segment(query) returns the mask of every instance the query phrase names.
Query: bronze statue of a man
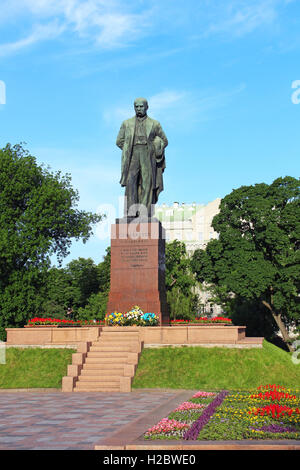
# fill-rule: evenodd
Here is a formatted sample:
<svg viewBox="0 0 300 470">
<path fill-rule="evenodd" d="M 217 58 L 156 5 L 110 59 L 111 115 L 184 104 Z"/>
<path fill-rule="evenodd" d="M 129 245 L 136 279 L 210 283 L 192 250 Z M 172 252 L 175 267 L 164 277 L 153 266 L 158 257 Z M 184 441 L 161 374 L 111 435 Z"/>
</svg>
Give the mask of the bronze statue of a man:
<svg viewBox="0 0 300 470">
<path fill-rule="evenodd" d="M 163 189 L 163 173 L 166 166 L 164 149 L 168 145 L 168 141 L 159 122 L 147 116 L 148 104 L 147 99 L 141 98 L 137 98 L 134 103 L 134 107 L 136 116 L 124 121 L 121 126 L 117 139 L 116 144 L 122 151 L 121 176 L 120 185 L 126 188 L 125 193 L 127 205 L 126 214 L 134 216 L 140 215 L 141 211 L 137 210 L 137 204 L 143 205 L 148 217 L 152 217 L 152 211 L 153 205 L 157 202 L 159 194 Z"/>
</svg>

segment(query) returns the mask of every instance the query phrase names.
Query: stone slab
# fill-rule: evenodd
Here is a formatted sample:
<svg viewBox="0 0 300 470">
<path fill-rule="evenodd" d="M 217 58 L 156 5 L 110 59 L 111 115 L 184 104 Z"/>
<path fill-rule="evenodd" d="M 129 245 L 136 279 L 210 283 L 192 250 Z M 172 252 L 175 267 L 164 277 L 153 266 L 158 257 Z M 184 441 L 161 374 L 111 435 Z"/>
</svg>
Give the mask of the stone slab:
<svg viewBox="0 0 300 470">
<path fill-rule="evenodd" d="M 121 330 L 138 332 L 140 341 L 144 342 L 144 347 L 150 347 L 179 346 L 185 345 L 190 346 L 226 346 L 230 347 L 235 345 L 241 347 L 262 347 L 263 337 L 249 338 L 245 336 L 246 326 L 202 326 L 184 326 L 177 327 L 169 326 L 145 327 L 103 327 L 55 328 L 36 329 L 32 328 L 7 328 L 7 340 L 6 345 L 9 347 L 19 346 L 28 347 L 34 347 L 38 346 L 45 347 L 71 347 L 78 346 L 82 343 L 96 340 L 102 332 L 122 331 Z M 59 333 L 58 330 L 64 330 Z"/>
</svg>

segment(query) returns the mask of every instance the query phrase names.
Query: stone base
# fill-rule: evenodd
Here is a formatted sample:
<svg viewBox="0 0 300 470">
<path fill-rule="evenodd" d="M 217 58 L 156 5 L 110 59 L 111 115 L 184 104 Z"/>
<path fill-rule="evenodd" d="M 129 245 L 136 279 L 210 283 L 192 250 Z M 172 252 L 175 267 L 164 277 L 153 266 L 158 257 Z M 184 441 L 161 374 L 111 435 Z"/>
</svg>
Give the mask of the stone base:
<svg viewBox="0 0 300 470">
<path fill-rule="evenodd" d="M 161 224 L 156 218 L 138 222 L 136 218 L 130 222 L 126 219 L 117 219 L 116 223 L 111 226 L 111 280 L 109 298 L 107 308 L 107 313 L 111 313 L 116 311 L 124 313 L 137 305 L 145 312 L 158 314 L 160 325 L 169 323 L 169 312 L 166 299 L 165 276 L 165 234 Z"/>
<path fill-rule="evenodd" d="M 90 327 L 54 328 L 50 326 L 49 327 L 41 329 L 33 327 L 27 329 L 25 328 L 6 328 L 7 336 L 7 340 L 6 345 L 9 346 L 17 345 L 30 346 L 34 345 L 43 346 L 53 346 L 57 345 L 62 346 L 62 345 L 76 347 L 83 342 L 96 340 L 99 337 L 102 327 Z"/>
<path fill-rule="evenodd" d="M 140 341 L 142 341 L 145 347 L 184 346 L 195 346 L 212 345 L 222 347 L 225 345 L 238 345 L 241 347 L 262 347 L 263 337 L 254 338 L 252 337 L 246 337 L 246 326 L 215 326 L 197 326 L 193 327 L 185 326 L 175 328 L 170 326 L 145 327 L 131 326 L 121 327 L 117 326 L 93 328 L 94 327 L 62 328 L 57 329 L 49 327 L 47 334 L 44 330 L 42 335 L 40 329 L 32 328 L 28 329 L 22 328 L 7 328 L 7 346 L 48 346 L 77 345 L 77 352 L 83 353 L 83 343 L 95 341 L 104 334 L 116 331 L 138 332 Z"/>
</svg>

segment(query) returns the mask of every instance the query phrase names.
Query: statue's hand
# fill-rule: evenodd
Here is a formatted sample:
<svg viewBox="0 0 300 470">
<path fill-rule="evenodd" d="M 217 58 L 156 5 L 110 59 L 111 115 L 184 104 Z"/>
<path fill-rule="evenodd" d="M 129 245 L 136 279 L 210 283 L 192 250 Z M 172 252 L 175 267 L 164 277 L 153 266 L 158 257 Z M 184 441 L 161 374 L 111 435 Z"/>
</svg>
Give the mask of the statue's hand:
<svg viewBox="0 0 300 470">
<path fill-rule="evenodd" d="M 160 158 L 163 154 L 164 150 L 164 144 L 162 139 L 158 136 L 156 136 L 153 141 L 154 149 L 156 158 Z"/>
</svg>

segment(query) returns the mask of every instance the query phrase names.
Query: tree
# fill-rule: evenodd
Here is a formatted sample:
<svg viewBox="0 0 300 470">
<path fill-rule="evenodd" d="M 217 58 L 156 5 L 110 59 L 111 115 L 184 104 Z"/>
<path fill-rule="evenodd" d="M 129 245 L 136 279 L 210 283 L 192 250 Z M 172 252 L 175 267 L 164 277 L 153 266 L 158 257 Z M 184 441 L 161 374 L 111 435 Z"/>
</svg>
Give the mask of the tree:
<svg viewBox="0 0 300 470">
<path fill-rule="evenodd" d="M 78 192 L 72 188 L 70 175 L 62 175 L 61 172 L 53 173 L 43 167 L 38 165 L 35 157 L 31 156 L 20 144 L 12 147 L 9 143 L 5 148 L 0 150 L 0 328 L 3 332 L 5 327 L 23 325 L 30 315 L 38 314 L 42 303 L 41 289 L 45 282 L 47 271 L 50 265 L 50 257 L 55 254 L 59 263 L 69 253 L 69 249 L 73 239 L 77 240 L 81 239 L 85 243 L 92 233 L 92 225 L 100 221 L 103 216 L 76 209 L 79 198 Z"/>
<path fill-rule="evenodd" d="M 176 318 L 191 318 L 198 298 L 192 291 L 196 284 L 195 277 L 191 271 L 190 260 L 186 252 L 186 248 L 184 243 L 177 240 L 171 242 L 166 244 L 166 281 L 167 299 L 170 306 L 171 313 L 171 317 Z"/>
<path fill-rule="evenodd" d="M 41 308 L 42 316 L 54 318 L 58 318 L 63 319 L 68 308 L 72 303 L 72 299 L 68 298 L 70 280 L 64 268 L 51 267 L 45 276 L 45 283 L 41 290 L 43 291 L 43 302 Z"/>
<path fill-rule="evenodd" d="M 105 318 L 107 304 L 110 286 L 110 272 L 111 250 L 109 246 L 106 250 L 106 254 L 104 257 L 103 261 L 98 264 L 97 269 L 97 274 L 98 286 L 96 292 L 92 293 L 84 307 L 79 308 L 77 318 L 83 320 L 90 320 L 92 319 L 101 320 Z"/>
<path fill-rule="evenodd" d="M 85 307 L 91 295 L 97 293 L 99 289 L 99 278 L 98 267 L 91 258 L 87 259 L 80 257 L 67 264 L 65 268 L 52 267 L 48 270 L 48 274 L 45 286 L 44 302 L 42 308 L 43 312 L 48 316 L 63 318 L 68 308 L 72 308 L 75 317 L 79 308 Z"/>
<path fill-rule="evenodd" d="M 106 248 L 106 253 L 103 258 L 103 261 L 99 263 L 97 267 L 98 271 L 99 288 L 100 292 L 104 292 L 108 295 L 110 288 L 110 281 L 111 259 L 111 247 Z"/>
<path fill-rule="evenodd" d="M 213 219 L 212 226 L 219 234 L 219 239 L 211 240 L 207 245 L 206 250 L 195 250 L 192 261 L 192 267 L 198 280 L 214 284 L 222 289 L 223 295 L 233 293 L 242 299 L 250 301 L 255 299 L 263 304 L 268 310 L 280 331 L 286 344 L 292 350 L 287 326 L 292 324 L 299 325 L 300 315 L 299 296 L 300 272 L 299 268 L 300 220 L 299 180 L 291 177 L 277 178 L 272 184 L 268 185 L 263 183 L 252 186 L 243 186 L 229 194 L 221 201 L 219 213 Z"/>
<path fill-rule="evenodd" d="M 90 296 L 97 293 L 99 289 L 99 278 L 98 267 L 91 258 L 86 259 L 81 257 L 68 263 L 65 269 L 66 276 L 68 280 L 66 287 L 66 297 L 68 300 L 68 307 L 72 307 L 74 311 L 81 307 L 84 307 L 87 303 Z"/>
</svg>

